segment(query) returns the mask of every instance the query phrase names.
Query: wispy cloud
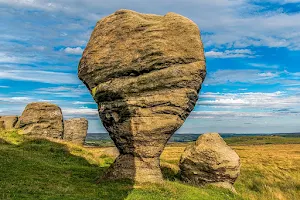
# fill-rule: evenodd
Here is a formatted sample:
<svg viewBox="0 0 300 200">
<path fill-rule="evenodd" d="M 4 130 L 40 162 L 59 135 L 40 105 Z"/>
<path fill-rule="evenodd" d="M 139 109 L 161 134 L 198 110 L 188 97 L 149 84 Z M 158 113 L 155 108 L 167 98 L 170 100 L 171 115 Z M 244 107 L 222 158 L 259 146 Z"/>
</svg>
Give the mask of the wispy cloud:
<svg viewBox="0 0 300 200">
<path fill-rule="evenodd" d="M 208 73 L 208 75 L 205 81 L 206 86 L 207 85 L 217 85 L 233 83 L 246 83 L 254 85 L 258 84 L 262 85 L 281 84 L 286 86 L 290 86 L 294 85 L 295 86 L 300 85 L 300 79 L 297 78 L 297 73 L 293 73 L 286 71 L 280 71 L 282 72 L 271 70 L 262 70 L 264 71 L 257 69 L 227 69 L 225 70 L 217 70 L 216 72 Z"/>
<path fill-rule="evenodd" d="M 35 61 L 35 58 L 33 57 L 23 57 L 25 56 L 20 57 L 13 55 L 12 52 L 0 52 L 0 63 L 29 63 Z"/>
<path fill-rule="evenodd" d="M 35 70 L 6 70 L 0 72 L 0 79 L 14 80 L 19 81 L 27 81 L 38 82 L 54 84 L 79 84 L 80 82 L 75 74 L 58 72 L 45 71 Z"/>
<path fill-rule="evenodd" d="M 256 68 L 271 69 L 277 69 L 281 67 L 278 65 L 271 65 L 260 63 L 251 63 L 247 64 L 249 65 Z"/>
<path fill-rule="evenodd" d="M 222 52 L 220 51 L 209 51 L 205 53 L 206 58 L 207 57 L 220 58 L 243 58 L 245 57 L 250 58 L 254 58 L 256 54 L 249 49 L 235 49 L 233 50 L 226 50 Z"/>
<path fill-rule="evenodd" d="M 263 109 L 276 109 L 274 108 L 281 109 L 285 108 L 287 109 L 300 108 L 300 97 L 297 95 L 293 95 L 283 92 L 278 91 L 271 93 L 256 92 L 234 93 L 205 93 L 200 96 L 200 100 L 197 104 L 201 106 L 208 106 L 228 108 L 236 109 L 247 108 L 252 108 L 260 110 Z"/>
<path fill-rule="evenodd" d="M 84 86 L 78 85 L 80 86 L 77 85 L 73 86 L 67 86 L 69 87 L 63 86 L 53 87 L 43 88 L 39 88 L 32 92 L 36 94 L 41 94 L 54 96 L 63 97 L 82 97 L 80 96 L 89 94 L 89 92 Z"/>
<path fill-rule="evenodd" d="M 0 88 L 11 88 L 8 86 L 0 85 Z"/>
<path fill-rule="evenodd" d="M 99 110 L 85 107 L 74 108 L 66 107 L 62 107 L 62 112 L 65 118 L 78 117 L 84 117 L 88 119 L 99 119 L 98 111 Z M 100 124 L 100 121 L 99 122 Z"/>
</svg>

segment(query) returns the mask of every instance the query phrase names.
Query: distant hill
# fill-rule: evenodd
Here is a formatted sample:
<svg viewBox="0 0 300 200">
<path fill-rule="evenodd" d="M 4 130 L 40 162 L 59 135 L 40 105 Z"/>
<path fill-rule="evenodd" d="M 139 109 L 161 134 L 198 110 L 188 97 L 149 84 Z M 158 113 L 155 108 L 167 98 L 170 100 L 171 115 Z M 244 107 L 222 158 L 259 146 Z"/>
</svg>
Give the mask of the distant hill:
<svg viewBox="0 0 300 200">
<path fill-rule="evenodd" d="M 229 133 L 223 133 L 219 134 L 227 141 L 232 141 L 248 140 L 252 137 L 251 141 L 255 143 L 253 137 L 257 137 L 260 138 L 256 140 L 261 140 L 262 137 L 268 138 L 276 136 L 284 138 L 299 138 L 300 140 L 300 133 L 283 133 L 263 134 L 249 134 Z M 89 133 L 87 136 L 86 140 L 86 144 L 88 145 L 97 146 L 109 146 L 113 145 L 113 142 L 110 137 L 108 133 Z M 202 134 L 175 134 L 170 138 L 169 143 L 180 142 L 190 142 L 198 140 L 196 139 Z M 231 139 L 229 140 L 229 138 L 236 138 L 235 140 Z M 282 143 L 287 143 L 283 141 Z M 267 139 L 268 141 L 271 139 Z"/>
</svg>

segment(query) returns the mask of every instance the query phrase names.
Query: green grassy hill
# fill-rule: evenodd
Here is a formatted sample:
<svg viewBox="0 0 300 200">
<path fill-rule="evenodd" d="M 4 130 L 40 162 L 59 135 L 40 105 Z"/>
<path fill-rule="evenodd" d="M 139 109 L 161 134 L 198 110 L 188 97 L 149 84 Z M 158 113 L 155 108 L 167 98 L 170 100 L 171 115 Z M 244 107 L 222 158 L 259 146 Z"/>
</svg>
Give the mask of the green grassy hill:
<svg viewBox="0 0 300 200">
<path fill-rule="evenodd" d="M 247 199 L 275 199 L 300 199 L 299 165 L 289 167 L 282 165 L 283 169 L 273 167 L 273 161 L 265 165 L 272 163 L 269 168 L 256 168 L 260 165 L 256 163 L 248 163 L 250 160 L 244 159 L 242 174 L 236 185 L 236 189 L 239 194 L 235 195 L 226 190 L 209 186 L 201 188 L 194 187 L 184 184 L 178 180 L 178 170 L 176 167 L 181 153 L 184 147 L 168 147 L 162 157 L 162 162 L 164 175 L 168 180 L 162 185 L 147 184 L 134 187 L 130 181 L 101 181 L 97 184 L 99 178 L 113 161 L 113 158 L 105 156 L 98 152 L 99 148 L 85 148 L 70 144 L 56 141 L 50 141 L 42 139 L 31 139 L 18 134 L 17 131 L 6 132 L 2 131 L 0 134 L 0 199 L 7 200 L 11 199 L 30 200 L 34 199 L 65 200 L 94 200 L 98 199 L 117 200 L 162 200 L 167 199 L 182 200 Z M 246 156 L 240 151 L 241 160 Z M 299 164 L 299 160 L 295 160 L 295 164 Z M 270 196 L 270 192 L 274 191 L 274 195 Z M 274 180 L 269 178 L 274 175 Z M 290 157 L 288 162 L 292 162 Z"/>
</svg>

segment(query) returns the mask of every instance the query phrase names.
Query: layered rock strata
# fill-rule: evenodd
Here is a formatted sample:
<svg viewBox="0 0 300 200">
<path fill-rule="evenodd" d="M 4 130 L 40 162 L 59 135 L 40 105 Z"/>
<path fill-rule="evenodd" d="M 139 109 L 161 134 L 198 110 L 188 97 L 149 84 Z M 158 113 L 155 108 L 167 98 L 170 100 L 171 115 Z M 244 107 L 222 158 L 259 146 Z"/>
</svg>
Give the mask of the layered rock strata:
<svg viewBox="0 0 300 200">
<path fill-rule="evenodd" d="M 98 106 L 100 118 L 120 152 L 119 156 L 109 170 L 105 177 L 109 179 L 117 179 L 128 178 L 140 182 L 162 182 L 162 176 L 159 166 L 159 157 L 172 134 L 182 125 L 189 114 L 195 106 L 201 86 L 206 74 L 205 59 L 199 30 L 196 24 L 187 18 L 174 13 L 169 13 L 163 16 L 148 14 L 142 14 L 128 10 L 119 10 L 113 14 L 100 20 L 96 25 L 80 61 L 78 69 L 78 76 L 90 91 Z"/>
</svg>

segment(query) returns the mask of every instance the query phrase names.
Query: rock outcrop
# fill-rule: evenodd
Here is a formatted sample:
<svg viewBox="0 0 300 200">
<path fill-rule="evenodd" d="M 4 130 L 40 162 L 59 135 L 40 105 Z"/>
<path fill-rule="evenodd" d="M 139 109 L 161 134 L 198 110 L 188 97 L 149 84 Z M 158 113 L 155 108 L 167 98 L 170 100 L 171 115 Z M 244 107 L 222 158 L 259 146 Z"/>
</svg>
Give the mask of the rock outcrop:
<svg viewBox="0 0 300 200">
<path fill-rule="evenodd" d="M 14 129 L 16 124 L 17 124 L 18 120 L 18 116 L 0 116 L 0 130 L 1 128 L 4 129 L 8 130 L 10 129 Z"/>
<path fill-rule="evenodd" d="M 137 182 L 162 182 L 162 176 L 159 166 L 159 157 L 163 150 L 165 145 L 174 132 L 181 126 L 194 107 L 198 98 L 198 93 L 206 74 L 204 51 L 197 25 L 187 18 L 174 13 L 169 13 L 163 16 L 148 14 L 142 14 L 128 10 L 119 10 L 113 14 L 100 20 L 96 25 L 80 61 L 78 69 L 78 76 L 89 89 L 98 106 L 100 117 L 105 127 L 119 150 L 120 154 L 104 178 L 113 179 L 129 178 Z"/>
<path fill-rule="evenodd" d="M 197 185 L 212 184 L 217 186 L 224 187 L 230 189 L 235 192 L 233 185 L 235 181 L 238 177 L 240 172 L 240 161 L 239 157 L 234 150 L 231 149 L 220 136 L 218 133 L 210 133 L 201 135 L 195 143 L 187 147 L 184 152 L 181 158 L 180 163 L 181 175 L 183 180 L 192 184 Z"/>
<path fill-rule="evenodd" d="M 74 143 L 83 145 L 84 144 L 87 133 L 88 127 L 88 123 L 87 119 L 83 118 L 73 118 L 64 121 L 64 129 L 63 140 L 69 141 Z"/>
<path fill-rule="evenodd" d="M 58 106 L 50 103 L 41 102 L 32 103 L 28 104 L 19 119 L 19 128 L 22 129 L 23 134 L 31 135 L 38 137 L 51 138 L 62 139 L 63 131 L 63 118 L 61 110 Z"/>
</svg>

